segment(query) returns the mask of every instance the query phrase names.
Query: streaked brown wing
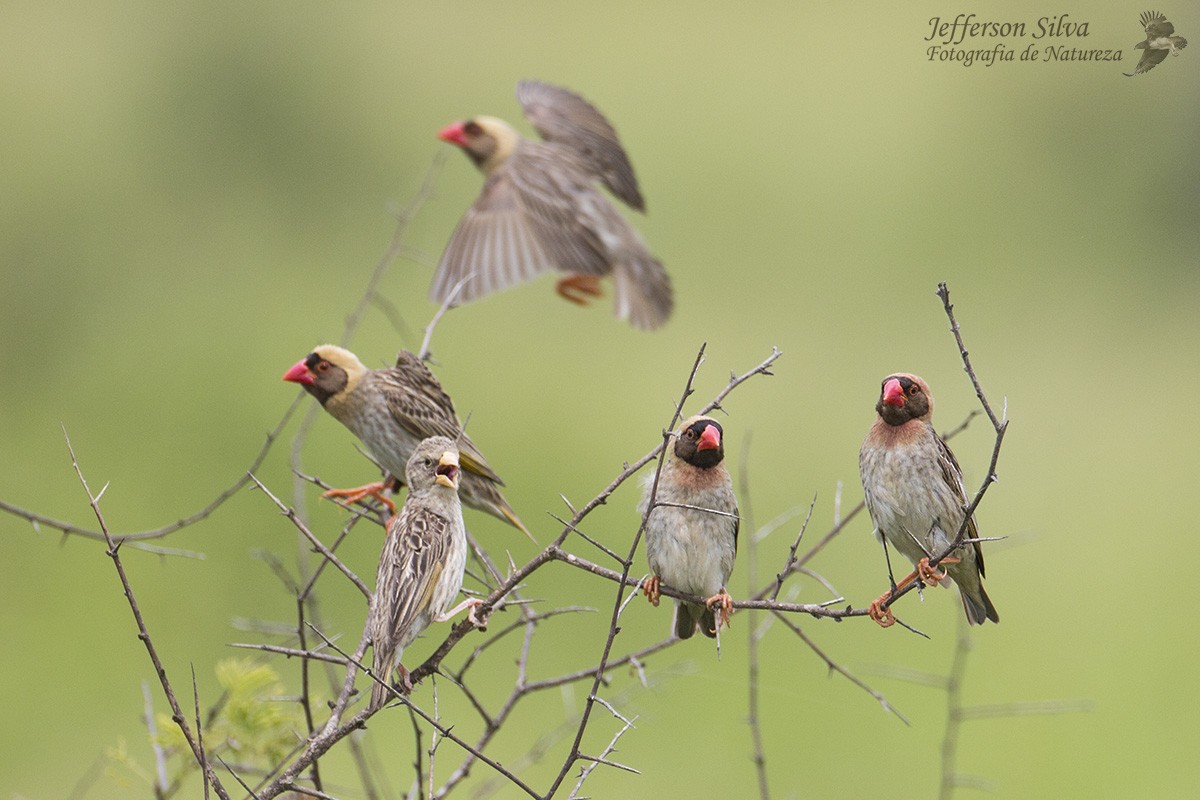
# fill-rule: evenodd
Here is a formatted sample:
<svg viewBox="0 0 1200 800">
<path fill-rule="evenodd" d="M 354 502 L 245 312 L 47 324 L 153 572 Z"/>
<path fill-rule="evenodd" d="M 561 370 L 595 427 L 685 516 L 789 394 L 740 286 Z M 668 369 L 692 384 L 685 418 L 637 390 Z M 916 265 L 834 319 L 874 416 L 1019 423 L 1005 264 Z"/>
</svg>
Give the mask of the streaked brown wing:
<svg viewBox="0 0 1200 800">
<path fill-rule="evenodd" d="M 934 434 L 934 438 L 938 448 L 938 460 L 943 479 L 951 488 L 963 507 L 969 505 L 961 469 L 953 453 L 940 436 Z M 981 542 L 973 542 L 979 574 L 984 576 L 984 564 Z M 978 538 L 978 529 L 973 515 L 968 522 L 965 537 L 972 539 Z M 948 533 L 954 535 L 958 534 L 956 530 Z"/>
<path fill-rule="evenodd" d="M 526 141 L 510 157 L 506 169 L 527 226 L 545 250 L 553 266 L 560 271 L 604 275 L 611 270 L 609 245 L 618 237 L 617 229 L 630 229 L 629 225 L 577 164 L 553 145 Z"/>
<path fill-rule="evenodd" d="M 439 304 L 445 302 L 458 283 L 466 280 L 455 299 L 455 304 L 465 303 L 512 285 L 531 279 L 553 267 L 550 257 L 530 228 L 516 191 L 508 177 L 506 169 L 501 169 L 487 180 L 480 196 L 464 215 L 451 237 L 439 263 L 430 291 L 430 299 Z"/>
<path fill-rule="evenodd" d="M 1163 49 L 1151 49 L 1147 48 L 1144 52 L 1133 74 L 1141 74 L 1148 71 L 1156 66 L 1164 60 L 1170 51 Z"/>
<path fill-rule="evenodd" d="M 471 440 L 462 432 L 452 400 L 426 365 L 413 352 L 401 351 L 397 358 L 396 367 L 375 371 L 392 417 L 399 425 L 419 439 L 442 435 L 458 442 L 460 453 L 460 461 L 463 468 L 501 484 L 503 483 Z"/>
<path fill-rule="evenodd" d="M 397 522 L 389 533 L 379 568 L 376 593 L 386 592 L 386 598 L 377 598 L 377 606 L 390 612 L 383 621 L 397 638 L 414 624 L 422 612 L 429 610 L 434 589 L 444 569 L 450 542 L 449 521 L 417 503 L 406 502 Z"/>
<path fill-rule="evenodd" d="M 1164 36 L 1168 36 L 1174 33 L 1174 29 L 1173 24 L 1168 21 L 1165 16 L 1158 12 L 1144 12 L 1141 19 L 1148 38 L 1153 39 Z"/>
<path fill-rule="evenodd" d="M 644 204 L 633 169 L 614 129 L 600 112 L 587 101 L 567 89 L 534 81 L 521 81 L 517 88 L 517 97 L 527 118 L 544 139 L 569 148 L 576 153 L 590 171 L 616 196 L 635 209 L 644 211 Z"/>
<path fill-rule="evenodd" d="M 613 214 L 617 213 L 572 163 L 566 161 L 548 145 L 524 141 L 504 166 L 487 179 L 482 194 L 463 217 L 443 253 L 430 293 L 435 302 L 444 302 L 458 282 L 470 276 L 455 301 L 465 303 L 554 269 L 566 272 L 605 275 L 610 269 L 602 242 L 580 213 L 579 202 L 603 202 Z"/>
</svg>

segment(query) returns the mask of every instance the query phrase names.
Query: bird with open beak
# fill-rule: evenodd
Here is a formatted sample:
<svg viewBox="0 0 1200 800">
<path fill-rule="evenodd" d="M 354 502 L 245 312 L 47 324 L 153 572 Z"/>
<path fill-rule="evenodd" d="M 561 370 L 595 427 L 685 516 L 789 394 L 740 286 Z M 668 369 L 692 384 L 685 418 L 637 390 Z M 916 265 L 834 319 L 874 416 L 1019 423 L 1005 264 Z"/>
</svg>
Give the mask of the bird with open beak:
<svg viewBox="0 0 1200 800">
<path fill-rule="evenodd" d="M 708 637 L 716 638 L 720 625 L 727 625 L 732 611 L 732 600 L 725 587 L 734 567 L 740 519 L 731 479 L 724 464 L 723 429 L 715 419 L 703 415 L 684 420 L 672 437 L 653 498 L 654 505 L 645 524 L 646 553 L 652 575 L 642 587 L 649 601 L 658 606 L 662 582 L 681 592 L 707 598 L 704 604 L 676 601 L 674 632 L 681 639 L 691 638 L 697 628 Z M 655 476 L 649 474 L 639 509 L 644 515 L 651 502 Z"/>
<path fill-rule="evenodd" d="M 342 497 L 353 503 L 371 495 L 382 501 L 394 514 L 394 505 L 383 493 L 392 483 L 403 484 L 407 461 L 420 441 L 431 436 L 443 436 L 457 441 L 462 460 L 463 473 L 459 494 L 464 504 L 502 519 L 529 536 L 529 532 L 510 507 L 498 488 L 505 485 L 462 429 L 450 398 L 434 375 L 416 355 L 401 350 L 394 367 L 369 371 L 356 355 L 340 347 L 328 344 L 319 346 L 285 372 L 283 380 L 300 384 L 334 417 L 357 436 L 389 475 L 384 481 L 352 489 L 333 489 L 325 496 Z"/>
<path fill-rule="evenodd" d="M 967 499 L 960 466 L 951 451 L 932 426 L 933 398 L 925 381 L 914 374 L 898 373 L 885 377 L 876 407 L 877 417 L 860 450 L 860 472 L 867 507 L 877 533 L 913 563 L 918 569 L 900 582 L 901 588 L 917 578 L 931 586 L 952 581 L 958 586 L 968 622 L 981 625 L 985 620 L 999 622 L 999 615 L 983 588 L 984 564 L 981 542 L 975 541 L 962 544 L 940 563 L 944 571 L 930 566 L 929 559 L 945 550 L 954 542 L 964 519 Z M 896 622 L 890 609 L 882 606 L 890 592 L 875 600 L 869 608 L 872 618 L 884 628 Z M 974 518 L 967 523 L 965 539 L 979 538 Z"/>
<path fill-rule="evenodd" d="M 615 288 L 615 315 L 642 329 L 655 329 L 665 322 L 674 306 L 670 280 L 661 263 L 652 255 L 639 234 L 596 186 L 597 180 L 629 206 L 642 212 L 645 206 L 632 167 L 613 127 L 590 103 L 567 89 L 534 81 L 522 81 L 516 93 L 527 118 L 542 136 L 542 142 L 523 137 L 509 124 L 495 117 L 479 116 L 451 124 L 439 132 L 439 138 L 459 147 L 486 176 L 482 192 L 455 229 L 438 264 L 429 297 L 440 305 L 453 298 L 453 304 L 465 303 L 552 270 L 567 274 L 556 286 L 561 297 L 581 305 L 602 294 L 599 280 L 612 275 Z"/>
<path fill-rule="evenodd" d="M 465 608 L 470 608 L 468 619 L 478 626 L 483 623 L 474 616 L 479 600 L 469 599 L 450 609 L 462 586 L 467 552 L 466 534 L 458 493 L 460 472 L 458 448 L 450 438 L 436 436 L 419 443 L 405 465 L 408 494 L 400 512 L 389 521 L 367 624 L 373 648 L 373 676 L 379 680 L 372 687 L 370 709 L 380 708 L 390 695 L 387 684 L 394 669 L 400 677 L 399 688 L 407 694 L 412 688 L 409 672 L 400 662 L 404 649 L 432 623 L 449 621 Z"/>
</svg>

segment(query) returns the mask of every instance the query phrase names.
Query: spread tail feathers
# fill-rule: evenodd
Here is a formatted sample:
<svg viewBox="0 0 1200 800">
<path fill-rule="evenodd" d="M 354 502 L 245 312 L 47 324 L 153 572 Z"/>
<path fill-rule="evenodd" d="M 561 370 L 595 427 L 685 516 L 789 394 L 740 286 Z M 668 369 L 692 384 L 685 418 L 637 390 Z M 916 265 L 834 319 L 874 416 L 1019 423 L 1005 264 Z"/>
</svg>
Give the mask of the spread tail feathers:
<svg viewBox="0 0 1200 800">
<path fill-rule="evenodd" d="M 661 263 L 650 255 L 631 259 L 629 263 L 618 265 L 614 271 L 615 302 L 614 313 L 618 318 L 624 319 L 628 318 L 633 326 L 640 329 L 649 330 L 660 327 L 669 317 L 673 307 L 673 293 L 670 279 Z"/>
</svg>

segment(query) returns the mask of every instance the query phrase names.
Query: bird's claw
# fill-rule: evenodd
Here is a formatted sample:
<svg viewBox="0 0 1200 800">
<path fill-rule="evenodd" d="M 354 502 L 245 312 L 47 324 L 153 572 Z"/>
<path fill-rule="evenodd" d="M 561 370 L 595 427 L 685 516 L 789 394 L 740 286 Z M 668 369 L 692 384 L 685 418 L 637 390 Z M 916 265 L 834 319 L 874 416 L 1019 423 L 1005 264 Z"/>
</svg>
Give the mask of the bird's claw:
<svg viewBox="0 0 1200 800">
<path fill-rule="evenodd" d="M 411 680 L 409 670 L 401 664 L 397 664 L 396 669 L 400 679 L 399 683 L 393 687 L 399 690 L 401 693 L 406 695 L 412 692 L 414 685 Z"/>
<path fill-rule="evenodd" d="M 603 296 L 603 292 L 600 287 L 598 278 L 591 275 L 580 275 L 576 274 L 562 279 L 556 285 L 556 290 L 559 295 L 570 302 L 583 306 L 588 304 L 590 298 L 595 298 Z"/>
<path fill-rule="evenodd" d="M 871 602 L 868 607 L 868 615 L 881 627 L 885 628 L 890 627 L 895 624 L 896 620 L 893 613 L 890 608 L 883 605 L 890 596 L 892 592 L 888 592 Z"/>
<path fill-rule="evenodd" d="M 360 502 L 370 496 L 382 503 L 387 509 L 389 518 L 395 515 L 396 511 L 395 503 L 384 494 L 388 484 L 384 482 L 376 482 L 362 486 L 346 489 L 331 489 L 323 493 L 324 497 L 341 499 L 346 503 L 352 505 Z"/>
<path fill-rule="evenodd" d="M 718 593 L 706 599 L 705 604 L 707 608 L 715 613 L 716 617 L 716 630 L 712 631 L 715 633 L 722 627 L 729 627 L 729 622 L 733 612 L 733 600 L 724 587 Z"/>
<path fill-rule="evenodd" d="M 656 574 L 644 580 L 641 588 L 651 604 L 656 607 L 659 605 L 661 596 L 660 589 L 660 578 Z"/>
<path fill-rule="evenodd" d="M 926 586 L 937 586 L 949 576 L 945 570 L 940 570 L 935 566 L 931 566 L 927 557 L 924 557 L 918 562 L 916 571 L 919 577 Z M 942 559 L 940 564 L 950 564 L 959 563 L 960 559 L 949 556 Z"/>
<path fill-rule="evenodd" d="M 467 619 L 474 627 L 480 630 L 486 630 L 490 615 L 490 609 L 482 609 L 483 601 L 476 599 L 469 601 L 467 609 Z"/>
</svg>

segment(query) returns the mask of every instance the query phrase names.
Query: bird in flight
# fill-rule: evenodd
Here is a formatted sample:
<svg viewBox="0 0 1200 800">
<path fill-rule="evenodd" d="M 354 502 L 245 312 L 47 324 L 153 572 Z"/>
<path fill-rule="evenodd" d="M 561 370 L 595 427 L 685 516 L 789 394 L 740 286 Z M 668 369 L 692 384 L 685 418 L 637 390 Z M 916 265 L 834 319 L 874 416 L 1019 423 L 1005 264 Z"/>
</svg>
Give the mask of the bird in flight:
<svg viewBox="0 0 1200 800">
<path fill-rule="evenodd" d="M 1134 48 L 1145 50 L 1133 73 L 1123 73 L 1130 76 L 1144 73 L 1155 67 L 1164 60 L 1168 54 L 1177 55 L 1187 44 L 1187 40 L 1180 36 L 1173 35 L 1175 31 L 1174 27 L 1160 11 L 1144 11 L 1139 18 L 1145 30 L 1146 39 L 1136 44 Z"/>
<path fill-rule="evenodd" d="M 517 97 L 527 118 L 542 137 L 541 141 L 525 138 L 503 120 L 481 116 L 451 124 L 439 132 L 439 138 L 460 147 L 485 176 L 484 188 L 450 237 L 429 291 L 433 302 L 465 303 L 549 271 L 566 273 L 556 286 L 561 297 L 581 305 L 601 294 L 599 279 L 610 276 L 614 282 L 615 314 L 641 329 L 654 329 L 665 323 L 673 307 L 672 284 L 660 261 L 652 255 L 640 235 L 596 186 L 598 182 L 636 211 L 645 207 L 633 169 L 613 127 L 593 105 L 568 89 L 534 81 L 522 81 L 517 88 Z"/>
</svg>

